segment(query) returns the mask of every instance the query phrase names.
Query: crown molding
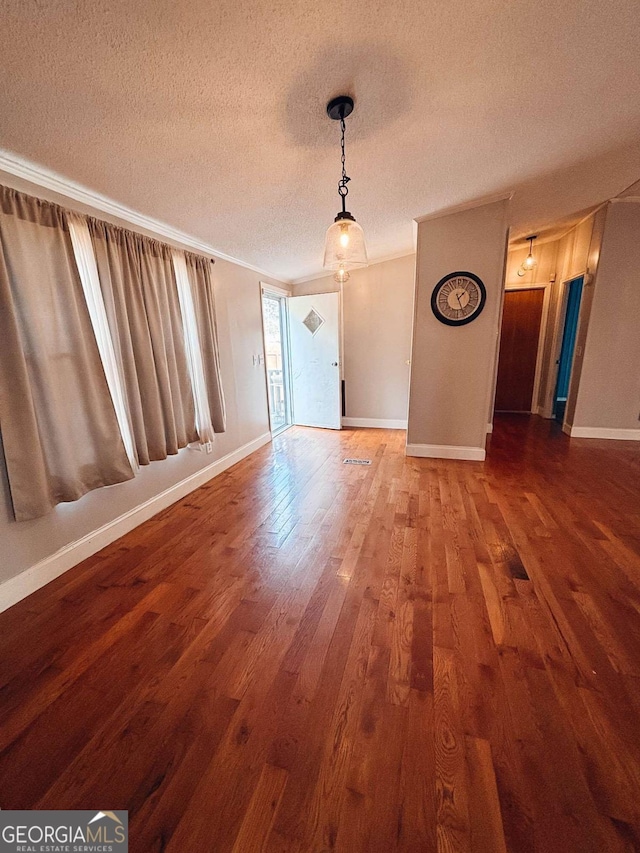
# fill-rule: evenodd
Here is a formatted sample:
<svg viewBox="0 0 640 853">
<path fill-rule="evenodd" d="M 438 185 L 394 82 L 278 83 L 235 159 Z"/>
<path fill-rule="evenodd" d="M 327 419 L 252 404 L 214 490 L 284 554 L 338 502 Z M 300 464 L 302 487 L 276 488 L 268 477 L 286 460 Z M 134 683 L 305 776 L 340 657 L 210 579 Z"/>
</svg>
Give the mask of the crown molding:
<svg viewBox="0 0 640 853">
<path fill-rule="evenodd" d="M 582 217 L 572 224 L 566 227 L 565 231 L 560 231 L 555 235 L 536 237 L 536 246 L 557 242 L 561 240 L 585 222 L 596 215 L 596 213 L 611 202 L 616 201 L 625 201 L 626 199 L 611 198 L 613 199 L 607 199 L 587 211 Z M 527 248 L 528 239 L 524 237 L 520 236 L 509 242 L 509 251 L 518 251 Z"/>
<path fill-rule="evenodd" d="M 458 205 L 446 208 L 414 218 L 415 223 L 420 223 L 431 220 L 477 208 L 483 206 L 501 201 L 509 200 L 513 199 L 514 191 L 509 191 L 465 202 Z"/>
<path fill-rule="evenodd" d="M 640 179 L 635 180 L 621 191 L 616 197 L 620 199 L 624 198 L 626 193 L 633 189 L 634 191 L 629 197 L 634 197 L 640 200 Z M 634 192 L 636 188 L 639 192 Z"/>
<path fill-rule="evenodd" d="M 12 152 L 0 149 L 0 170 L 38 186 L 52 191 L 69 199 L 90 207 L 174 242 L 216 259 L 224 260 L 286 284 L 291 284 L 288 279 L 224 253 L 202 241 L 165 223 L 143 214 L 40 165 L 27 160 Z"/>
<path fill-rule="evenodd" d="M 415 256 L 416 252 L 414 249 L 409 251 L 403 251 L 383 256 L 370 260 L 366 268 L 360 268 L 365 269 L 385 262 L 412 256 Z M 290 284 L 294 286 L 316 280 L 331 277 L 332 271 L 324 271 L 291 280 Z M 353 271 L 358 273 L 358 270 Z"/>
<path fill-rule="evenodd" d="M 558 237 L 557 240 L 561 240 L 585 222 L 596 215 L 599 211 L 607 206 L 613 199 L 607 199 L 596 206 L 588 213 L 571 226 Z"/>
<path fill-rule="evenodd" d="M 610 200 L 613 203 L 640 203 L 640 195 L 634 195 L 632 196 L 627 196 L 615 197 Z"/>
<path fill-rule="evenodd" d="M 306 283 L 312 281 L 330 277 L 334 274 L 330 271 L 324 271 L 320 272 L 314 273 L 303 277 L 292 279 L 290 283 L 293 286 L 300 284 Z"/>
</svg>

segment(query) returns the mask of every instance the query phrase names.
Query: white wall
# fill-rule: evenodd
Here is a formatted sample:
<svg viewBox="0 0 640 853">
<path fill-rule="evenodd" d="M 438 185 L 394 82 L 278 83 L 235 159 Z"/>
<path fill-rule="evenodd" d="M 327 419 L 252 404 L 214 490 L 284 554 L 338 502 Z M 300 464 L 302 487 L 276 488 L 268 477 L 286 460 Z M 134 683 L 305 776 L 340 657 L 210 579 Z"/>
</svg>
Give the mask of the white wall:
<svg viewBox="0 0 640 853">
<path fill-rule="evenodd" d="M 381 262 L 360 270 L 352 271 L 350 279 L 343 287 L 343 375 L 345 380 L 346 424 L 355 421 L 387 422 L 396 426 L 406 425 L 408 403 L 409 369 L 415 265 L 415 255 Z M 293 296 L 339 290 L 340 286 L 329 275 L 293 286 Z"/>
<path fill-rule="evenodd" d="M 177 455 L 142 468 L 134 480 L 90 492 L 77 502 L 60 505 L 45 517 L 27 522 L 13 522 L 4 459 L 0 456 L 0 583 L 16 576 L 84 537 L 90 537 L 94 532 L 223 457 L 259 439 L 268 440 L 269 428 L 264 364 L 254 365 L 252 356 L 263 352 L 261 313 L 260 280 L 284 286 L 258 273 L 227 261 L 217 260 L 213 269 L 222 378 L 227 410 L 227 431 L 217 436 L 212 455 L 186 448 Z M 80 207 L 59 196 L 0 173 L 0 182 L 76 209 Z M 117 221 L 97 211 L 92 211 L 96 217 Z M 74 563 L 69 557 L 68 566 Z"/>
<path fill-rule="evenodd" d="M 502 200 L 430 218 L 418 222 L 416 297 L 411 371 L 407 453 L 413 455 L 478 459 L 484 459 L 487 418 L 493 392 L 502 301 L 507 239 L 508 200 Z M 445 326 L 434 317 L 430 303 L 432 291 L 439 280 L 447 274 L 459 270 L 474 272 L 485 283 L 487 295 L 484 311 L 472 322 L 460 327 Z"/>
</svg>

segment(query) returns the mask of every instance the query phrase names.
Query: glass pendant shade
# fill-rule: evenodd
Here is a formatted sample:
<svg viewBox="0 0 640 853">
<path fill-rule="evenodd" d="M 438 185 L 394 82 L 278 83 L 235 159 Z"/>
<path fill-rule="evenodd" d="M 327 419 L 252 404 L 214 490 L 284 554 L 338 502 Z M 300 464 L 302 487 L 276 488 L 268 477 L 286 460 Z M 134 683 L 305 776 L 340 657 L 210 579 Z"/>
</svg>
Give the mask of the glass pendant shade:
<svg viewBox="0 0 640 853">
<path fill-rule="evenodd" d="M 533 244 L 537 237 L 532 235 L 526 239 L 529 241 L 529 253 L 521 265 L 517 272 L 520 277 L 524 276 L 528 272 L 532 271 L 536 268 L 537 264 L 536 258 L 533 254 Z"/>
<path fill-rule="evenodd" d="M 366 251 L 363 229 L 354 219 L 344 218 L 336 221 L 327 229 L 325 241 L 324 268 L 331 270 L 347 270 L 367 266 L 368 262 Z"/>
<path fill-rule="evenodd" d="M 336 282 L 342 284 L 347 282 L 350 277 L 350 273 L 342 266 L 336 270 L 333 277 Z"/>
</svg>

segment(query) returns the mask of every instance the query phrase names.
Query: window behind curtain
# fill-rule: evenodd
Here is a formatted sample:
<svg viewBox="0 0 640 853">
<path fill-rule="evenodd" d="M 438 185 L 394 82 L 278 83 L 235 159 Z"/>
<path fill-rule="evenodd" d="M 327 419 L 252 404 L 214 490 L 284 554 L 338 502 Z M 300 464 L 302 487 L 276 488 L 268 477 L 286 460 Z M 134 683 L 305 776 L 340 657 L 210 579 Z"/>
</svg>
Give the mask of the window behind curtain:
<svg viewBox="0 0 640 853">
<path fill-rule="evenodd" d="M 90 490 L 134 477 L 123 445 L 79 279 L 63 211 L 54 205 L 0 186 L 0 400 L 0 423 L 15 518 L 22 521 L 43 515 L 60 502 L 76 500 Z"/>
<path fill-rule="evenodd" d="M 211 450 L 214 433 L 225 430 L 225 415 L 216 332 L 210 261 L 98 220 L 69 213 L 52 204 L 0 186 L 0 424 L 15 515 L 20 521 L 43 515 L 59 502 L 75 500 L 91 489 L 131 479 L 138 465 L 161 459 L 196 441 Z M 202 437 L 197 433 L 194 398 L 198 400 Z M 179 289 L 175 263 L 181 276 Z"/>
<path fill-rule="evenodd" d="M 123 379 L 137 453 L 140 464 L 163 459 L 198 439 L 195 424 L 195 409 L 187 365 L 178 296 L 172 265 L 171 250 L 167 245 L 90 218 L 89 223 L 107 315 Z"/>
</svg>

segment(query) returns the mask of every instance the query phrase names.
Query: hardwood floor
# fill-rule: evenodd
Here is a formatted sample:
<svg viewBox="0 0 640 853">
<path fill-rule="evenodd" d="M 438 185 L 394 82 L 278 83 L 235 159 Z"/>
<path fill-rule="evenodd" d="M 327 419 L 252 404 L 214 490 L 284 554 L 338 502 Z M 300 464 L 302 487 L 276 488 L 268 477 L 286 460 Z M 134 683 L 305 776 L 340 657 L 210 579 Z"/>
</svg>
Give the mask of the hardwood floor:
<svg viewBox="0 0 640 853">
<path fill-rule="evenodd" d="M 498 416 L 486 464 L 403 457 L 404 432 L 377 430 L 322 431 L 296 428 L 0 616 L 0 807 L 129 809 L 132 852 L 203 853 L 269 851 L 436 851 L 604 853 L 640 850 L 640 453 L 637 443 L 570 440 L 555 425 L 537 418 Z M 371 458 L 371 467 L 342 465 L 344 457 Z"/>
</svg>

